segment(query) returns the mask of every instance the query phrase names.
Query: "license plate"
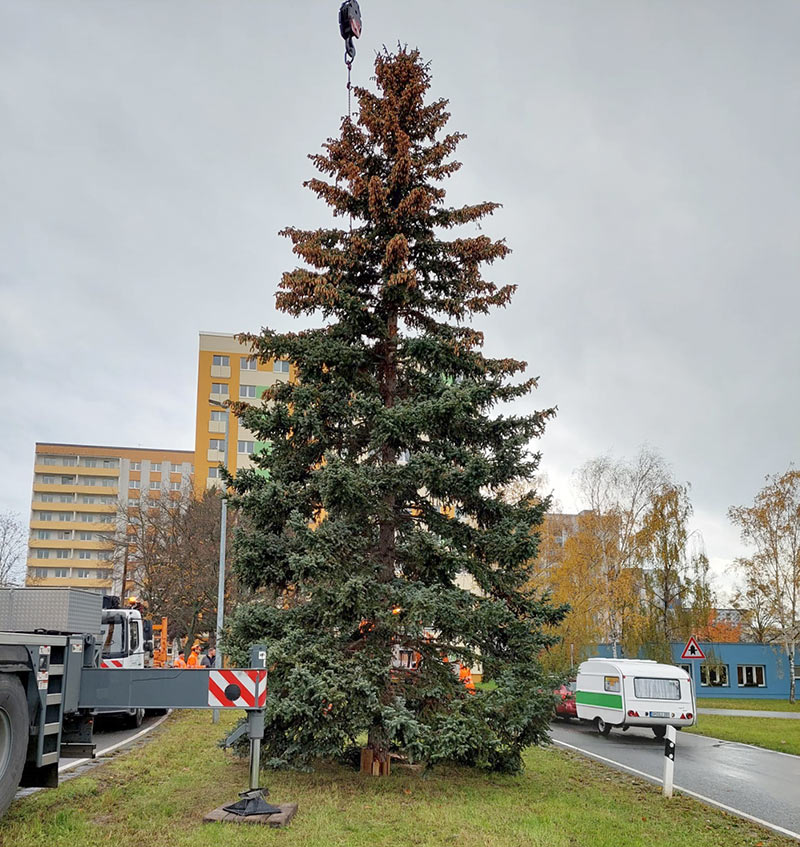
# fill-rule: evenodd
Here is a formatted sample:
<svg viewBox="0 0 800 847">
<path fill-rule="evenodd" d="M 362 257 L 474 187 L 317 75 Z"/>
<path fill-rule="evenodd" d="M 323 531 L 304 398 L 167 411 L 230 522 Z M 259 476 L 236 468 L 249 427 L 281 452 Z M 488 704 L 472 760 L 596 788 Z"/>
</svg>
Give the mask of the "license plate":
<svg viewBox="0 0 800 847">
<path fill-rule="evenodd" d="M 666 712 L 650 711 L 650 716 L 654 718 L 670 718 L 671 714 Z"/>
</svg>

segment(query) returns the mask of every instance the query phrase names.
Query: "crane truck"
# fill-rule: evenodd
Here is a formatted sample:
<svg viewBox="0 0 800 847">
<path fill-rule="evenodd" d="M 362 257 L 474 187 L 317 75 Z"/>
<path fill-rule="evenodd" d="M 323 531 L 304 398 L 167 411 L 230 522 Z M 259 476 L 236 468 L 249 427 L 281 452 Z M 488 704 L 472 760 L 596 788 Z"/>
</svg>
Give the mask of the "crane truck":
<svg viewBox="0 0 800 847">
<path fill-rule="evenodd" d="M 93 736 L 94 715 L 101 711 L 119 711 L 133 714 L 146 709 L 245 709 L 248 713 L 247 731 L 251 752 L 251 789 L 257 788 L 260 741 L 263 735 L 266 688 L 265 651 L 261 648 L 252 648 L 250 669 L 180 669 L 144 666 L 144 624 L 139 610 L 103 610 L 103 598 L 99 594 L 73 588 L 0 588 L 0 817 L 5 811 L 20 786 L 55 787 L 58 783 L 58 758 L 94 757 Z M 132 665 L 103 667 L 103 653 L 125 652 L 106 649 L 121 646 L 130 652 L 137 639 L 143 650 L 133 649 Z"/>
</svg>

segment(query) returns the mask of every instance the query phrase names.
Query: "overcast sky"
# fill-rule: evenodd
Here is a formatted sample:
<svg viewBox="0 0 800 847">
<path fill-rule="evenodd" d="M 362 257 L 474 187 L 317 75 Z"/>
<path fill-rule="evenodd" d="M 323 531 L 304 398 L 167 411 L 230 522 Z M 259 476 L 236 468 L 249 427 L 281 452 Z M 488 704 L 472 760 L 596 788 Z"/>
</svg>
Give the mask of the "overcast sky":
<svg viewBox="0 0 800 847">
<path fill-rule="evenodd" d="M 355 83 L 368 84 L 375 50 L 402 42 L 419 48 L 432 63 L 435 95 L 451 99 L 452 128 L 469 134 L 458 153 L 465 166 L 449 185 L 452 203 L 494 199 L 504 205 L 484 231 L 507 238 L 514 254 L 491 272 L 494 280 L 520 285 L 512 307 L 484 321 L 488 353 L 523 358 L 542 382 L 527 408 L 560 407 L 540 446 L 548 479 L 565 509 L 581 508 L 569 484 L 574 468 L 603 452 L 630 457 L 644 442 L 661 451 L 679 480 L 691 483 L 695 518 L 723 590 L 727 565 L 743 549 L 725 514 L 729 505 L 750 502 L 767 474 L 785 470 L 800 454 L 799 340 L 800 188 L 800 2 L 738 0 L 536 0 L 363 0 L 364 28 L 353 73 Z M 297 326 L 273 309 L 276 282 L 295 262 L 279 228 L 328 224 L 328 210 L 300 185 L 314 173 L 306 156 L 336 131 L 346 107 L 346 77 L 337 25 L 338 0 L 57 0 L 0 0 L 0 394 L 3 398 L 0 509 L 17 509 L 28 521 L 35 441 L 54 441 L 193 449 L 198 332 Z"/>
</svg>

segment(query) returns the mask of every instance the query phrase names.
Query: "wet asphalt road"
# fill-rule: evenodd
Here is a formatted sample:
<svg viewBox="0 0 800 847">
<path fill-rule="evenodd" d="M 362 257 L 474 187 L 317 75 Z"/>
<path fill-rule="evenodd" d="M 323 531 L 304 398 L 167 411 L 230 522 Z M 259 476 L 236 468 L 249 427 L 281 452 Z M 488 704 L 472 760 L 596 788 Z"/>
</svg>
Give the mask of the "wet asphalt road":
<svg viewBox="0 0 800 847">
<path fill-rule="evenodd" d="M 678 731 L 674 772 L 675 789 L 682 788 L 783 829 L 800 838 L 800 757 Z M 608 738 L 602 738 L 589 723 L 555 721 L 552 726 L 553 739 L 642 772 L 660 783 L 663 774 L 664 742 L 657 740 L 649 729 L 632 728 L 625 733 L 613 730 Z M 800 727 L 794 721 L 786 723 L 787 732 L 800 732 Z"/>
<path fill-rule="evenodd" d="M 98 758 L 94 760 L 80 760 L 64 758 L 59 758 L 59 777 L 62 782 L 73 777 L 78 776 L 107 760 L 103 755 L 105 751 L 132 738 L 153 724 L 161 720 L 160 716 L 146 716 L 140 728 L 127 728 L 118 716 L 110 715 L 97 717 L 94 732 L 94 740 Z M 24 788 L 17 791 L 15 798 L 21 799 L 43 789 L 34 788 Z M 67 770 L 62 772 L 66 765 Z"/>
</svg>

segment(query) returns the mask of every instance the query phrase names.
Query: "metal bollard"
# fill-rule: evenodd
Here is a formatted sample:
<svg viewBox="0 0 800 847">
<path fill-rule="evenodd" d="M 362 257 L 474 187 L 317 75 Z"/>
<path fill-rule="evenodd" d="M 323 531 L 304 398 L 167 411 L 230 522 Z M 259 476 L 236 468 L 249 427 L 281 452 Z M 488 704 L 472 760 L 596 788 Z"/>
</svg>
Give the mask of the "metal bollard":
<svg viewBox="0 0 800 847">
<path fill-rule="evenodd" d="M 676 745 L 676 730 L 674 726 L 667 726 L 666 730 L 664 754 L 663 797 L 671 798 L 673 794 L 673 778 L 674 764 Z"/>
</svg>

